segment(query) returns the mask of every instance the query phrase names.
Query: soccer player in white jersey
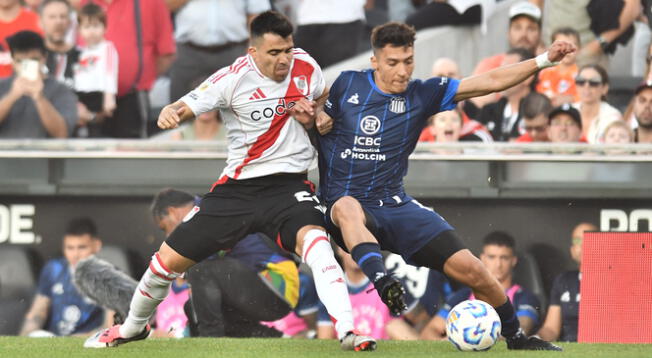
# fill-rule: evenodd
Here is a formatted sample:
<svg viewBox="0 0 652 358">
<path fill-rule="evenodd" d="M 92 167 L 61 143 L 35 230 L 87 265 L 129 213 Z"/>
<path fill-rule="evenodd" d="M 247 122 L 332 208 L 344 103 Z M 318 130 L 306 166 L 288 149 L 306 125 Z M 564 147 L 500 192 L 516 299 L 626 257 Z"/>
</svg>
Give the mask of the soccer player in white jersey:
<svg viewBox="0 0 652 358">
<path fill-rule="evenodd" d="M 318 99 L 326 89 L 320 67 L 308 54 L 293 47 L 292 26 L 287 18 L 278 13 L 270 11 L 259 15 L 251 22 L 249 54 L 237 59 L 230 67 L 222 68 L 203 83 L 178 101 L 163 108 L 158 120 L 159 127 L 165 129 L 176 128 L 180 122 L 216 108 L 220 109 L 229 136 L 227 166 L 198 206 L 194 207 L 154 255 L 133 296 L 128 316 L 124 323 L 99 332 L 86 341 L 85 346 L 96 348 L 109 347 L 146 338 L 150 331 L 148 322 L 158 304 L 167 296 L 171 281 L 193 265 L 220 250 L 228 249 L 248 234 L 262 231 L 287 250 L 294 250 L 312 270 L 318 294 L 334 321 L 343 350 L 375 350 L 376 343 L 373 338 L 360 335 L 354 330 L 351 306 L 341 268 L 335 259 L 324 227 L 322 207 L 314 194 L 314 186 L 307 180 L 306 173 L 316 157 L 305 128 L 312 126 L 314 99 Z"/>
</svg>

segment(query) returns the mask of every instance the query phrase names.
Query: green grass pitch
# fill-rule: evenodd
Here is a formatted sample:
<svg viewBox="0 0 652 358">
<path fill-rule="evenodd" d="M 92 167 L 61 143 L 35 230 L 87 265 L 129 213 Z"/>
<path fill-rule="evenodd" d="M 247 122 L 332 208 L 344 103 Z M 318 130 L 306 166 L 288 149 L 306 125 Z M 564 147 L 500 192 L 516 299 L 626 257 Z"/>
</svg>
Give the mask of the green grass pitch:
<svg viewBox="0 0 652 358">
<path fill-rule="evenodd" d="M 165 358 L 220 357 L 231 358 L 244 357 L 261 358 L 274 357 L 285 358 L 292 357 L 327 358 L 360 356 L 397 358 L 402 357 L 456 358 L 471 357 L 485 358 L 496 357 L 526 357 L 621 358 L 636 357 L 645 358 L 652 357 L 652 345 L 598 344 L 561 344 L 565 352 L 538 352 L 508 351 L 504 342 L 500 342 L 488 352 L 457 352 L 449 342 L 406 341 L 380 341 L 376 352 L 341 352 L 338 342 L 331 340 L 252 339 L 218 339 L 204 338 L 170 339 L 153 339 L 127 344 L 116 348 L 106 349 L 82 349 L 83 338 L 40 338 L 0 337 L 0 358 L 65 358 L 88 357 L 139 358 Z"/>
</svg>

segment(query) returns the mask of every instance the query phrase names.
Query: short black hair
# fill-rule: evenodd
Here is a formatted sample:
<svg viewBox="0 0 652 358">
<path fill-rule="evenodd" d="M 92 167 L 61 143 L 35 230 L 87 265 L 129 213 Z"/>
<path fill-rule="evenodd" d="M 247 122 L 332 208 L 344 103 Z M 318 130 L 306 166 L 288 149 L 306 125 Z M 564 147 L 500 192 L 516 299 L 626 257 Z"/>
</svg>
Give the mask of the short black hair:
<svg viewBox="0 0 652 358">
<path fill-rule="evenodd" d="M 171 188 L 165 188 L 155 195 L 150 206 L 150 210 L 154 219 L 158 221 L 167 215 L 167 209 L 171 207 L 180 207 L 194 203 L 195 197 L 189 193 Z"/>
<path fill-rule="evenodd" d="M 551 36 L 551 42 L 554 42 L 556 37 L 559 35 L 571 36 L 575 37 L 579 46 L 581 46 L 581 41 L 579 32 L 574 29 L 570 27 L 562 27 L 555 30 L 554 30 Z"/>
<path fill-rule="evenodd" d="M 525 96 L 522 101 L 520 107 L 520 112 L 525 120 L 532 119 L 540 115 L 544 115 L 546 118 L 552 109 L 552 105 L 550 100 L 547 96 L 537 92 L 532 92 Z"/>
<path fill-rule="evenodd" d="M 48 5 L 52 3 L 62 3 L 66 5 L 69 13 L 72 11 L 72 7 L 68 0 L 44 0 L 40 5 L 38 9 L 39 13 L 39 15 L 42 15 L 43 11 L 44 8 Z"/>
<path fill-rule="evenodd" d="M 81 24 L 83 18 L 90 19 L 95 19 L 102 23 L 106 28 L 107 24 L 107 17 L 105 11 L 98 5 L 94 3 L 90 2 L 83 6 L 79 11 L 77 15 L 78 17 L 78 23 Z"/>
<path fill-rule="evenodd" d="M 39 50 L 44 56 L 46 53 L 46 49 L 44 41 L 42 37 L 38 33 L 27 30 L 23 30 L 25 31 L 20 31 L 11 36 L 6 39 L 8 45 L 12 56 L 16 53 L 23 53 L 28 52 L 34 50 Z"/>
<path fill-rule="evenodd" d="M 65 236 L 79 236 L 88 235 L 93 238 L 97 238 L 97 228 L 94 221 L 88 217 L 79 217 L 73 219 L 68 222 L 65 232 Z"/>
<path fill-rule="evenodd" d="M 514 253 L 515 251 L 515 241 L 513 237 L 509 234 L 503 231 L 495 231 L 488 234 L 483 240 L 483 248 L 487 246 L 492 245 L 511 248 Z"/>
<path fill-rule="evenodd" d="M 371 34 L 371 45 L 374 50 L 379 50 L 388 45 L 395 47 L 411 47 L 414 45 L 416 34 L 414 27 L 403 23 L 395 22 L 388 22 L 388 23 L 374 27 Z"/>
<path fill-rule="evenodd" d="M 250 28 L 250 34 L 251 38 L 261 37 L 267 33 L 272 33 L 280 36 L 283 38 L 290 36 L 293 32 L 293 27 L 289 19 L 284 15 L 275 11 L 265 11 L 257 16 L 251 21 Z"/>
<path fill-rule="evenodd" d="M 520 56 L 520 61 L 523 61 L 532 58 L 534 58 L 534 53 L 526 48 L 519 47 L 517 48 L 513 48 L 509 49 L 506 53 L 506 55 L 515 55 L 513 54 Z"/>
</svg>

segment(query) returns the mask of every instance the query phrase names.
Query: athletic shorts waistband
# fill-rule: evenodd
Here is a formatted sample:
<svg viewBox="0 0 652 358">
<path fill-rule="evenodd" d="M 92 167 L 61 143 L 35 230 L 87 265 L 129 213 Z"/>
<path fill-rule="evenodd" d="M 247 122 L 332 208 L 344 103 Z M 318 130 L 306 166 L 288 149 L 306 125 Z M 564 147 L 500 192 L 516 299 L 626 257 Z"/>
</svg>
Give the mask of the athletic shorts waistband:
<svg viewBox="0 0 652 358">
<path fill-rule="evenodd" d="M 307 180 L 307 173 L 280 173 L 276 174 L 253 178 L 243 179 L 234 179 L 230 178 L 223 184 L 250 185 L 255 185 L 253 186 L 275 184 L 290 183 L 299 181 L 303 181 Z"/>
</svg>

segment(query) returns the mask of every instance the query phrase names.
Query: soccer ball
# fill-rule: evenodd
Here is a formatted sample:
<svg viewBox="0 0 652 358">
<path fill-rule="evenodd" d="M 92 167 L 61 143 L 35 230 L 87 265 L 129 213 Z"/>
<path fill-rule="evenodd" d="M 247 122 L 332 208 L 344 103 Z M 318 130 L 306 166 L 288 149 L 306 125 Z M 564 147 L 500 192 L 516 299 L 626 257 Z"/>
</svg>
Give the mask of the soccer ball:
<svg viewBox="0 0 652 358">
<path fill-rule="evenodd" d="M 499 337 L 501 332 L 501 322 L 499 316 L 492 306 L 481 300 L 466 300 L 453 307 L 448 316 L 446 324 L 446 331 L 449 341 L 461 351 L 481 351 L 490 349 L 495 343 Z"/>
</svg>

